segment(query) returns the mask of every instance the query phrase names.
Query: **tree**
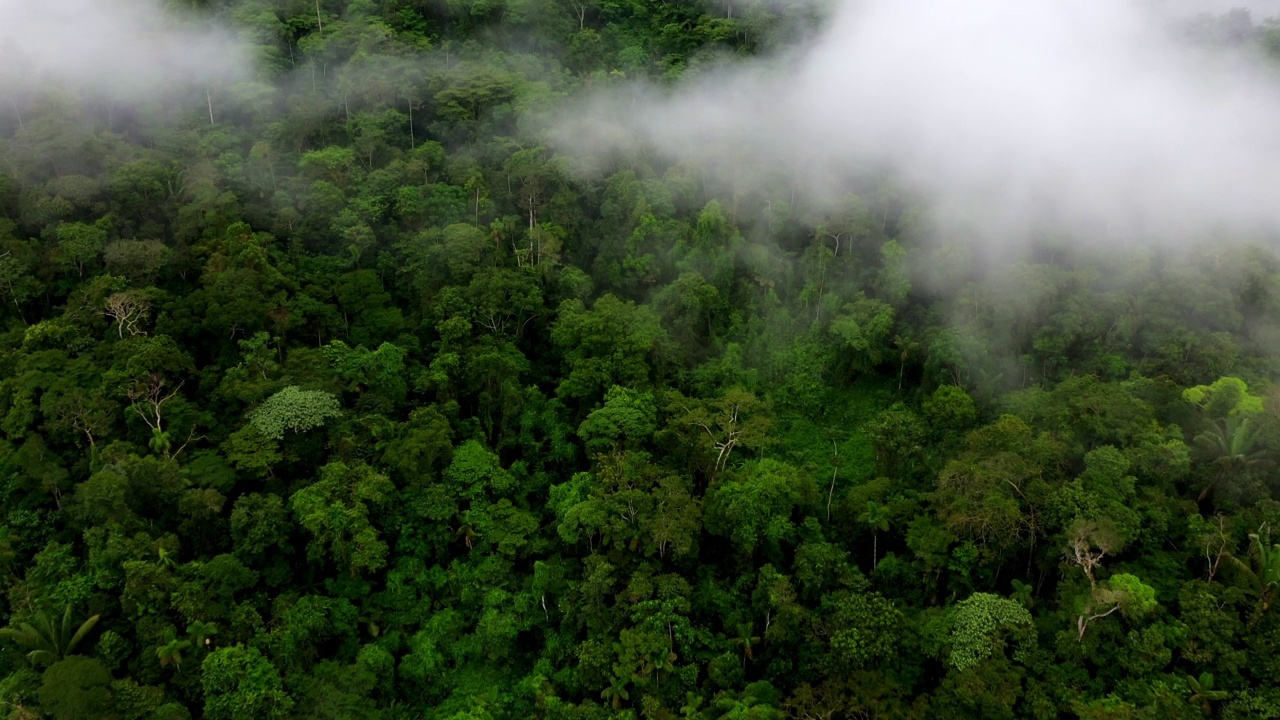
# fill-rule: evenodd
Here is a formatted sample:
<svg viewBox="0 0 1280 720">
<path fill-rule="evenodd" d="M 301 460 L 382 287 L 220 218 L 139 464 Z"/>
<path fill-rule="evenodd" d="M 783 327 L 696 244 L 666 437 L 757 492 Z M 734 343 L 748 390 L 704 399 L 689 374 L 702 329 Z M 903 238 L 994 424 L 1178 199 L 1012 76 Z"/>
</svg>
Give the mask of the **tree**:
<svg viewBox="0 0 1280 720">
<path fill-rule="evenodd" d="M 147 335 L 146 331 L 140 329 L 139 325 L 148 319 L 150 308 L 150 301 L 145 295 L 137 291 L 124 291 L 107 296 L 104 301 L 104 314 L 116 322 L 118 337 L 123 338 L 126 329 L 130 336 Z"/>
<path fill-rule="evenodd" d="M 718 474 L 724 470 L 734 450 L 740 447 L 755 450 L 768 444 L 773 423 L 768 403 L 759 399 L 752 393 L 740 388 L 730 388 L 720 398 L 704 401 L 687 399 L 677 394 L 669 395 L 668 404 L 673 414 L 673 424 L 684 427 L 690 442 L 700 449 L 698 454 L 704 458 L 706 475 L 709 483 L 714 483 Z"/>
<path fill-rule="evenodd" d="M 389 548 L 370 518 L 372 511 L 388 502 L 395 486 L 384 476 L 363 463 L 349 464 L 335 461 L 320 468 L 318 480 L 296 492 L 290 499 L 289 505 L 298 521 L 314 538 L 309 547 L 309 555 L 314 560 L 321 560 L 327 552 L 340 566 L 354 577 L 364 571 L 376 571 L 386 565 Z"/>
<path fill-rule="evenodd" d="M 0 289 L 7 297 L 19 319 L 25 324 L 26 320 L 22 309 L 30 299 L 38 293 L 40 284 L 30 271 L 29 266 L 13 253 L 12 249 L 0 252 Z"/>
<path fill-rule="evenodd" d="M 1253 586 L 1259 597 L 1259 611 L 1265 613 L 1270 609 L 1276 591 L 1280 586 L 1280 544 L 1269 544 L 1269 531 L 1265 542 L 1259 533 L 1249 533 L 1248 563 L 1231 554 L 1232 564 Z"/>
<path fill-rule="evenodd" d="M 807 498 L 812 498 L 816 492 L 811 479 L 792 466 L 773 459 L 762 459 L 748 465 L 711 486 L 706 497 L 706 527 L 713 533 L 727 537 L 745 554 L 749 555 L 762 546 L 774 550 L 796 530 L 791 516 L 797 505 Z"/>
<path fill-rule="evenodd" d="M 641 451 L 617 451 L 597 456 L 595 473 L 578 473 L 570 481 L 551 488 L 551 504 L 560 520 L 557 531 L 566 542 L 580 542 L 584 536 L 594 548 L 598 536 L 600 545 L 662 557 L 687 555 L 695 548 L 700 526 L 700 504 L 690 491 L 688 480 L 672 473 L 653 462 L 649 455 Z"/>
<path fill-rule="evenodd" d="M 381 343 L 376 350 L 370 351 L 362 346 L 351 348 L 341 341 L 334 340 L 322 349 L 323 354 L 329 359 L 338 375 L 349 383 L 348 390 L 375 394 L 394 404 L 403 402 L 408 389 L 404 378 L 406 353 L 404 349 L 391 343 Z"/>
<path fill-rule="evenodd" d="M 890 516 L 888 508 L 882 506 L 872 500 L 868 500 L 864 509 L 860 514 L 858 520 L 872 529 L 873 533 L 873 569 L 878 565 L 878 532 L 888 532 Z"/>
<path fill-rule="evenodd" d="M 219 390 L 223 394 L 240 402 L 256 402 L 265 398 L 270 390 L 278 385 L 276 378 L 280 371 L 280 364 L 278 360 L 278 349 L 281 339 L 271 337 L 267 332 L 259 332 L 238 342 L 241 355 L 241 362 L 226 371 Z M 276 347 L 272 348 L 273 340 Z"/>
<path fill-rule="evenodd" d="M 607 390 L 603 406 L 591 412 L 578 428 L 577 433 L 583 440 L 589 453 L 600 453 L 612 448 L 640 445 L 652 437 L 657 425 L 656 410 L 651 393 L 630 390 L 619 386 L 615 386 Z"/>
<path fill-rule="evenodd" d="M 1060 452 L 1058 444 L 1046 434 L 1038 434 L 1022 420 L 1008 415 L 988 425 L 968 433 L 964 439 L 965 449 L 946 464 L 939 476 L 935 506 L 946 527 L 958 535 L 995 550 L 1006 550 L 1021 540 L 1035 537 L 1039 523 L 1039 494 L 1036 490 L 1051 472 Z"/>
<path fill-rule="evenodd" d="M 316 390 L 304 390 L 293 384 L 275 393 L 249 414 L 250 421 L 267 438 L 278 440 L 283 439 L 286 432 L 301 433 L 323 426 L 326 421 L 342 414 L 338 399 L 328 392 Z"/>
<path fill-rule="evenodd" d="M 869 437 L 874 448 L 881 471 L 887 474 L 899 472 L 908 467 L 924 447 L 924 441 L 927 436 L 927 428 L 914 411 L 901 404 L 896 404 L 879 414 L 865 426 L 864 431 Z"/>
<path fill-rule="evenodd" d="M 1208 672 L 1202 672 L 1199 677 L 1186 676 L 1187 686 L 1190 691 L 1189 702 L 1200 708 L 1205 717 L 1213 715 L 1213 702 L 1229 698 L 1229 693 L 1214 689 L 1214 681 L 1213 674 Z"/>
<path fill-rule="evenodd" d="M 1256 425 L 1251 418 L 1230 415 L 1207 424 L 1206 428 L 1195 437 L 1195 442 L 1208 452 L 1212 464 L 1218 468 L 1218 473 L 1200 492 L 1197 500 L 1204 501 L 1215 487 L 1242 473 L 1269 465 L 1268 451 L 1258 446 L 1260 426 Z"/>
<path fill-rule="evenodd" d="M 188 625 L 187 630 L 187 634 L 195 648 L 208 648 L 212 643 L 212 638 L 218 634 L 219 628 L 215 623 L 197 620 Z"/>
<path fill-rule="evenodd" d="M 294 702 L 284 691 L 278 671 L 256 648 L 235 645 L 213 651 L 202 663 L 201 683 L 204 693 L 204 714 L 210 720 L 280 720 L 288 716 Z"/>
<path fill-rule="evenodd" d="M 282 458 L 278 441 L 268 438 L 254 425 L 250 423 L 231 434 L 221 446 L 227 464 L 237 470 L 250 476 L 261 477 L 270 475 L 274 467 Z"/>
<path fill-rule="evenodd" d="M 485 113 L 511 100 L 514 95 L 516 78 L 500 68 L 461 62 L 446 78 L 447 86 L 435 94 L 434 99 L 437 106 L 437 114 L 441 119 L 451 121 L 466 129 L 474 136 L 479 130 L 479 123 Z M 537 150 L 524 151 L 536 156 Z"/>
<path fill-rule="evenodd" d="M 104 217 L 91 224 L 79 222 L 58 224 L 55 232 L 57 239 L 60 262 L 70 268 L 74 268 L 80 278 L 84 277 L 86 267 L 98 259 L 106 246 L 111 223 L 110 217 Z"/>
<path fill-rule="evenodd" d="M 305 152 L 299 161 L 299 167 L 316 179 L 330 182 L 340 188 L 347 186 L 350 182 L 356 170 L 357 157 L 353 148 L 330 146 L 321 149 Z"/>
<path fill-rule="evenodd" d="M 130 408 L 150 429 L 152 433 L 150 444 L 153 451 L 167 459 L 178 455 L 187 445 L 194 436 L 194 425 L 189 436 L 177 450 L 173 450 L 171 435 L 165 428 L 166 416 L 166 406 L 179 396 L 183 382 L 169 391 L 166 379 L 158 373 L 151 373 L 146 379 L 135 383 L 126 393 L 130 403 Z"/>
<path fill-rule="evenodd" d="M 52 664 L 45 672 L 39 692 L 40 705 L 57 720 L 119 720 L 112 702 L 111 675 L 99 660 L 80 656 L 72 656 Z"/>
<path fill-rule="evenodd" d="M 1182 398 L 1189 403 L 1195 405 L 1209 415 L 1221 417 L 1234 416 L 1240 419 L 1259 413 L 1264 409 L 1263 398 L 1250 394 L 1247 382 L 1235 377 L 1222 377 L 1210 385 L 1198 385 L 1182 391 Z"/>
<path fill-rule="evenodd" d="M 1113 525 L 1108 519 L 1093 521 L 1077 518 L 1072 524 L 1068 532 L 1069 541 L 1067 559 L 1080 567 L 1090 584 L 1091 589 L 1097 587 L 1097 571 L 1101 566 L 1103 559 L 1108 555 L 1114 554 L 1123 548 L 1123 539 L 1117 534 Z"/>
<path fill-rule="evenodd" d="M 827 639 L 829 647 L 828 663 L 830 667 L 829 673 L 844 673 L 872 668 L 892 660 L 903 642 L 906 620 L 902 612 L 880 594 L 863 587 L 850 590 L 843 590 L 824 596 L 822 604 L 822 618 L 815 629 L 816 634 Z"/>
<path fill-rule="evenodd" d="M 951 646 L 948 660 L 957 670 L 964 670 L 990 657 L 1012 639 L 1022 651 L 1034 639 L 1032 615 L 1024 606 L 1014 601 L 987 593 L 975 593 L 955 606 L 950 642 Z"/>
<path fill-rule="evenodd" d="M 630 695 L 626 688 L 631 683 L 625 678 L 615 678 L 606 689 L 600 693 L 600 698 L 607 700 L 615 710 L 619 709 L 624 701 L 629 700 Z"/>
<path fill-rule="evenodd" d="M 935 390 L 930 398 L 922 404 L 923 413 L 936 434 L 945 435 L 969 429 L 977 418 L 977 412 L 973 399 L 961 388 L 951 385 L 942 385 Z"/>
<path fill-rule="evenodd" d="M 856 372 L 870 372 L 890 357 L 893 339 L 894 313 L 892 306 L 878 300 L 869 299 L 861 295 L 852 303 L 847 304 L 831 324 L 831 333 L 843 341 L 849 363 Z"/>
<path fill-rule="evenodd" d="M 744 623 L 739 626 L 733 642 L 742 649 L 742 657 L 743 667 L 746 667 L 747 661 L 754 658 L 754 646 L 760 642 L 762 638 L 753 635 L 753 626 L 749 623 Z"/>
<path fill-rule="evenodd" d="M 657 317 L 647 308 L 606 294 L 597 300 L 590 310 L 579 300 L 565 300 L 557 311 L 558 318 L 551 331 L 551 340 L 560 351 L 565 368 L 565 374 L 557 389 L 557 394 L 566 398 L 589 400 L 600 397 L 612 386 L 641 387 L 648 383 L 654 365 L 661 357 L 667 338 Z"/>
<path fill-rule="evenodd" d="M 159 661 L 161 666 L 173 665 L 179 670 L 181 670 L 182 654 L 191 647 L 191 642 L 171 634 L 165 643 L 155 649 L 155 654 Z"/>
<path fill-rule="evenodd" d="M 106 245 L 104 252 L 104 260 L 109 271 L 114 275 L 122 275 L 137 284 L 144 285 L 151 284 L 155 279 L 157 272 L 172 258 L 172 250 L 158 240 L 120 240 Z"/>
<path fill-rule="evenodd" d="M 30 661 L 38 665 L 51 665 L 73 654 L 79 645 L 99 621 L 100 615 L 95 615 L 77 625 L 72 620 L 71 608 L 69 604 L 65 609 L 60 622 L 56 622 L 42 611 L 36 613 L 31 623 L 22 623 L 16 628 L 11 626 L 0 630 L 0 638 L 7 639 L 31 649 L 27 656 Z"/>
<path fill-rule="evenodd" d="M 1083 642 L 1086 631 L 1091 624 L 1118 611 L 1129 617 L 1139 618 L 1152 612 L 1157 606 L 1154 589 L 1143 583 L 1135 575 L 1122 573 L 1108 578 L 1105 582 L 1096 584 L 1090 594 L 1082 604 L 1077 620 L 1078 641 Z"/>
<path fill-rule="evenodd" d="M 97 439 L 110 432 L 113 417 L 118 411 L 118 407 L 114 407 L 100 390 L 86 390 L 79 388 L 73 388 L 61 393 L 47 392 L 42 399 L 42 410 L 54 425 L 76 433 L 82 433 L 92 449 L 96 449 Z"/>
<path fill-rule="evenodd" d="M 424 484 L 450 460 L 453 452 L 453 431 L 447 419 L 436 406 L 415 408 L 410 414 L 408 421 L 400 425 L 398 437 L 390 441 L 383 456 L 383 461 L 398 472 L 405 481 L 415 485 Z"/>
</svg>

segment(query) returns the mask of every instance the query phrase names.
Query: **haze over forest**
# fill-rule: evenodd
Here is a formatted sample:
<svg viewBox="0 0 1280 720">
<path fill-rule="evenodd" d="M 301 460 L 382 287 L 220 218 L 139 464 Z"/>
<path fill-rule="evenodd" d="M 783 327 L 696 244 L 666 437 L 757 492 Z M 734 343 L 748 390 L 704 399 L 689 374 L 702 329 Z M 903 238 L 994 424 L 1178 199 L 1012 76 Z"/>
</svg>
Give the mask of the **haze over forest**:
<svg viewBox="0 0 1280 720">
<path fill-rule="evenodd" d="M 927 0 L 0 0 L 0 612 L 0 712 L 12 720 L 558 719 L 1280 719 L 1280 312 L 1280 21 L 1280 2 Z"/>
</svg>

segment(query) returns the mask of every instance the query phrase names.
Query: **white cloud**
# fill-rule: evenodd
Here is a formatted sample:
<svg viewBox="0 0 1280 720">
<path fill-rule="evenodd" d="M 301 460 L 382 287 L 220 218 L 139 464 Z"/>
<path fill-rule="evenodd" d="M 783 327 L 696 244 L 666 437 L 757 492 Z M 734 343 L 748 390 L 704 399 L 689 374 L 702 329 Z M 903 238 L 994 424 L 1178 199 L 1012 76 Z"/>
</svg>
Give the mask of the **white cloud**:
<svg viewBox="0 0 1280 720">
<path fill-rule="evenodd" d="M 1225 227 L 1233 230 L 1280 229 L 1280 81 L 1260 66 L 1185 45 L 1151 2 L 1047 0 L 847 0 L 835 10 L 822 34 L 797 57 L 751 62 L 687 82 L 670 92 L 635 88 L 592 98 L 561 122 L 561 144 L 597 153 L 620 144 L 648 143 L 673 159 L 724 165 L 727 157 L 737 178 L 783 170 L 806 180 L 809 194 L 837 199 L 843 196 L 841 178 L 868 167 L 886 167 L 945 207 L 980 207 L 993 223 L 1016 230 L 1048 219 L 1078 221 L 1078 229 L 1105 224 L 1118 233 L 1145 233 L 1178 238 Z"/>
<path fill-rule="evenodd" d="M 174 17 L 153 0 L 0 0 L 0 92 L 9 94 L 53 86 L 67 86 L 91 94 L 101 94 L 119 98 L 149 97 L 173 88 L 226 82 L 245 75 L 249 68 L 248 56 L 232 32 L 200 19 Z"/>
</svg>

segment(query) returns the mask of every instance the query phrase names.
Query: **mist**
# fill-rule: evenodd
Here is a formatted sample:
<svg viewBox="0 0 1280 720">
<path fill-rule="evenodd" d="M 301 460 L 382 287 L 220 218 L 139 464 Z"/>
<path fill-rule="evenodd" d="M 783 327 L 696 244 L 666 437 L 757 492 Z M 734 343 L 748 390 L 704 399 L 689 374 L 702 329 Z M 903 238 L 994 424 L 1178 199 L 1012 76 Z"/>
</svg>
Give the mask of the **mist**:
<svg viewBox="0 0 1280 720">
<path fill-rule="evenodd" d="M 1194 46 L 1175 30 L 1192 3 L 981 0 L 960 4 L 944 0 L 846 0 L 836 5 L 820 34 L 802 50 L 790 56 L 740 62 L 687 79 L 673 88 L 632 85 L 590 96 L 556 122 L 560 148 L 589 156 L 642 147 L 672 161 L 717 168 L 739 188 L 785 172 L 817 206 L 837 207 L 849 189 L 849 178 L 872 171 L 884 173 L 925 196 L 940 218 L 980 215 L 988 233 L 1008 239 L 1045 225 L 1107 243 L 1137 239 L 1182 243 L 1197 237 L 1280 231 L 1280 161 L 1280 81 L 1261 59 Z"/>
<path fill-rule="evenodd" d="M 68 89 L 85 95 L 126 101 L 157 98 L 177 89 L 229 83 L 249 75 L 251 68 L 250 55 L 232 30 L 217 26 L 205 19 L 169 12 L 154 0 L 0 0 L 0 93 L 12 97 L 50 89 Z"/>
</svg>

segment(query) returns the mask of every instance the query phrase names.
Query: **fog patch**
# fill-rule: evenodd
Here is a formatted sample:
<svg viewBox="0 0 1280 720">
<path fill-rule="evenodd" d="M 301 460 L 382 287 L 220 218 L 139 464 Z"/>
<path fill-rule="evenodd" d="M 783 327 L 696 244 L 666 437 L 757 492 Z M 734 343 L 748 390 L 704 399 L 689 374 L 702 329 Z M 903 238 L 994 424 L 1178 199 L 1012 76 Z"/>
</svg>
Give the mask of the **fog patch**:
<svg viewBox="0 0 1280 720">
<path fill-rule="evenodd" d="M 0 0 L 0 94 L 13 98 L 52 89 L 66 89 L 91 97 L 125 101 L 153 99 L 183 88 L 217 86 L 248 77 L 251 71 L 250 53 L 231 30 L 202 17 L 169 12 L 154 0 Z"/>
<path fill-rule="evenodd" d="M 749 61 L 688 78 L 673 89 L 634 84 L 588 95 L 557 120 L 551 132 L 561 150 L 586 157 L 648 149 L 670 160 L 716 168 L 736 186 L 767 186 L 783 173 L 820 206 L 843 203 L 853 177 L 884 172 L 929 198 L 940 228 L 950 213 L 983 217 L 987 235 L 1007 240 L 1046 226 L 1110 242 L 1141 237 L 1180 243 L 1194 237 L 1280 230 L 1280 162 L 1280 84 L 1273 69 L 1246 57 L 1194 45 L 1174 29 L 1178 17 L 1159 2 L 1096 2 L 1001 0 L 846 0 L 834 8 L 822 34 L 791 56 Z"/>
</svg>

